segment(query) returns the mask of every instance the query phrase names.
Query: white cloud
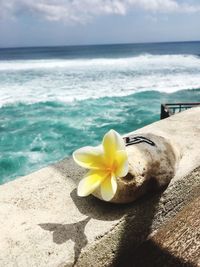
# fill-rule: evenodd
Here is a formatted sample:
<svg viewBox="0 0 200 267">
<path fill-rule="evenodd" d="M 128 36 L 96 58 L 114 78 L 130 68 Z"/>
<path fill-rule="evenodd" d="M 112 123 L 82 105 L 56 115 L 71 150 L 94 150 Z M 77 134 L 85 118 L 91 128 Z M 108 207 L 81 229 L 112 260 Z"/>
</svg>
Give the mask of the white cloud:
<svg viewBox="0 0 200 267">
<path fill-rule="evenodd" d="M 149 12 L 150 13 L 169 13 L 178 12 L 189 13 L 200 12 L 200 5 L 196 4 L 189 4 L 186 0 L 181 2 L 181 3 L 176 0 L 0 0 L 0 18 L 7 18 L 18 17 L 22 13 L 27 14 L 31 14 L 35 16 L 40 17 L 47 20 L 54 21 L 77 22 L 83 23 L 91 19 L 95 16 L 113 14 L 124 15 L 131 10 L 137 9 L 141 9 Z"/>
</svg>

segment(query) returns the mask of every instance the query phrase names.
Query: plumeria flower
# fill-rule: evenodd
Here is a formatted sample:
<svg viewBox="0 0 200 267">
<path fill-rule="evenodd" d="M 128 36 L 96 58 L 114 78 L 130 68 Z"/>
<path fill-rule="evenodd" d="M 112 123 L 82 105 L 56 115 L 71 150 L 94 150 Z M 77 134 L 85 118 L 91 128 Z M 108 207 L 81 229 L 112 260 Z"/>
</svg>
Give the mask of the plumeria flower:
<svg viewBox="0 0 200 267">
<path fill-rule="evenodd" d="M 110 130 L 104 137 L 101 145 L 94 147 L 89 146 L 81 148 L 77 150 L 73 153 L 73 157 L 76 163 L 82 167 L 90 170 L 85 176 L 79 183 L 77 192 L 79 196 L 83 197 L 94 193 L 96 189 L 100 189 L 102 199 L 106 201 L 110 201 L 114 196 L 117 190 L 117 178 L 126 176 L 128 172 L 128 159 L 124 141 L 122 137 L 114 130 Z"/>
</svg>

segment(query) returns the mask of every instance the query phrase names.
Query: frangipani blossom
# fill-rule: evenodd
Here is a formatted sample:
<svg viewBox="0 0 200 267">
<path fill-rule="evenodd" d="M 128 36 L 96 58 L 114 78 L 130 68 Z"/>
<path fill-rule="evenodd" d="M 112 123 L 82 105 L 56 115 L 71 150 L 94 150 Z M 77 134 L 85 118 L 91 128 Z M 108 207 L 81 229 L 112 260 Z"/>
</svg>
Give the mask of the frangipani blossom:
<svg viewBox="0 0 200 267">
<path fill-rule="evenodd" d="M 110 130 L 104 137 L 101 145 L 96 147 L 84 147 L 75 151 L 73 154 L 73 157 L 76 163 L 82 167 L 89 169 L 89 172 L 85 176 L 80 182 L 77 191 L 79 196 L 87 196 L 93 193 L 96 189 L 100 187 L 102 199 L 106 201 L 110 201 L 114 196 L 117 190 L 117 177 L 123 177 L 127 175 L 128 171 L 128 162 L 127 153 L 125 148 L 125 144 L 123 139 L 115 130 Z"/>
</svg>

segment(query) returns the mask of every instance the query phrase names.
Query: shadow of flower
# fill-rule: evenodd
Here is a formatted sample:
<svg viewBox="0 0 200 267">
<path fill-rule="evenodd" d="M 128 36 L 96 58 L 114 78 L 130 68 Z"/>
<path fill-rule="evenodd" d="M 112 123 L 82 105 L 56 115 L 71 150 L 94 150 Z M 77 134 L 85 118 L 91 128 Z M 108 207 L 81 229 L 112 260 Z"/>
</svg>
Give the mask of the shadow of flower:
<svg viewBox="0 0 200 267">
<path fill-rule="evenodd" d="M 91 218 L 87 216 L 87 218 L 83 220 L 76 223 L 69 224 L 65 224 L 49 223 L 39 224 L 39 226 L 43 229 L 47 231 L 53 232 L 53 242 L 57 244 L 62 244 L 68 240 L 72 240 L 74 243 L 74 254 L 75 254 L 74 258 L 74 262 L 76 262 L 82 249 L 87 245 L 88 241 L 84 232 L 85 231 L 85 227 Z"/>
</svg>

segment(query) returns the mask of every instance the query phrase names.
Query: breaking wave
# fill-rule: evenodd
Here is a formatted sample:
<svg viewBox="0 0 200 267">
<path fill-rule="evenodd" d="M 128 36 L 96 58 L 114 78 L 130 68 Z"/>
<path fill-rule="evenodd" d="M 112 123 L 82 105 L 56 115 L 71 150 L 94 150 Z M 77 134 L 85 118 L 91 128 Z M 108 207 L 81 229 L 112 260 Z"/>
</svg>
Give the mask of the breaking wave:
<svg viewBox="0 0 200 267">
<path fill-rule="evenodd" d="M 26 60 L 0 61 L 0 105 L 17 102 L 33 103 L 43 101 L 59 101 L 70 102 L 76 100 L 83 100 L 93 98 L 99 98 L 107 96 L 124 96 L 143 91 L 154 90 L 169 93 L 185 89 L 194 89 L 200 87 L 200 58 L 192 55 L 154 55 L 146 54 L 127 58 L 115 58 L 75 59 L 71 60 L 67 59 Z"/>
</svg>

